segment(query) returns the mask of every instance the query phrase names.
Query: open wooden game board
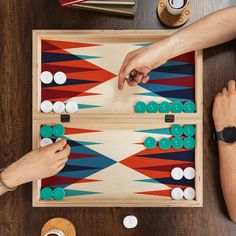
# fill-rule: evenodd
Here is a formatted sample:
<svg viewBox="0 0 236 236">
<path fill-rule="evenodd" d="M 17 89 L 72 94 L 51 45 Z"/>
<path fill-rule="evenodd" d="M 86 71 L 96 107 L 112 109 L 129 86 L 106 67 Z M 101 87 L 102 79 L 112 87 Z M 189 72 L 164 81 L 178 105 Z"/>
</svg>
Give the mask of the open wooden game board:
<svg viewBox="0 0 236 236">
<path fill-rule="evenodd" d="M 62 124 L 65 128 L 64 136 L 71 148 L 71 153 L 64 169 L 54 177 L 33 182 L 33 206 L 92 206 L 99 207 L 103 206 L 168 207 L 201 207 L 203 202 L 203 183 L 202 126 L 202 51 L 196 51 L 179 56 L 170 60 L 165 64 L 149 73 L 150 79 L 148 83 L 133 87 L 126 86 L 122 92 L 117 89 L 117 76 L 126 53 L 159 40 L 170 35 L 174 31 L 129 31 L 125 30 L 119 31 L 33 31 L 33 149 L 38 148 L 40 144 L 40 128 L 44 125 L 54 126 L 56 124 Z M 196 143 L 195 149 L 187 150 L 186 148 L 162 150 L 158 145 L 153 149 L 147 149 L 144 145 L 145 138 L 152 137 L 159 141 L 162 137 L 173 138 L 170 130 L 174 123 L 184 126 L 190 124 L 196 127 L 195 139 Z M 193 101 L 196 105 L 196 112 L 192 113 L 135 113 L 134 106 L 138 101 L 148 102 L 154 101 L 159 104 L 164 101 L 171 103 L 177 100 L 182 102 Z M 66 103 L 72 101 L 78 103 L 78 112 L 71 114 L 43 113 L 40 109 L 40 103 L 47 100 L 53 103 L 59 101 Z M 59 187 L 64 189 L 66 195 L 62 201 L 52 200 L 45 201 L 40 198 L 40 190 L 45 187 L 53 189 Z M 47 84 L 40 83 L 40 74 L 44 71 L 49 71 L 54 74 L 61 70 L 67 77 L 66 83 L 59 85 L 54 82 Z M 196 192 L 196 197 L 192 200 L 173 200 L 171 196 L 172 189 L 178 187 L 184 189 L 191 186 Z M 196 177 L 191 180 L 186 179 L 174 180 L 171 176 L 171 170 L 176 167 L 184 168 L 193 167 L 196 171 Z"/>
</svg>

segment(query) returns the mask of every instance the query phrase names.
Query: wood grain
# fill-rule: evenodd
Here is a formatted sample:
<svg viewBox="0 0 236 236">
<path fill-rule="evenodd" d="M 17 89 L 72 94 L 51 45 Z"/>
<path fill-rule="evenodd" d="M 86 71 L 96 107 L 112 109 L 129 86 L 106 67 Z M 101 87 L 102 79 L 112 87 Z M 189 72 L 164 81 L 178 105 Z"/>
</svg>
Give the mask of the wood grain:
<svg viewBox="0 0 236 236">
<path fill-rule="evenodd" d="M 0 199 L 0 236 L 35 236 L 40 235 L 41 228 L 48 219 L 58 216 L 70 219 L 76 226 L 78 235 L 88 236 L 95 235 L 103 236 L 130 235 L 140 236 L 147 235 L 169 236 L 182 235 L 200 236 L 204 235 L 213 236 L 232 236 L 236 234 L 236 226 L 228 219 L 221 191 L 219 178 L 217 149 L 212 137 L 213 125 L 211 115 L 212 102 L 215 95 L 226 84 L 228 80 L 236 78 L 236 39 L 226 44 L 209 49 L 204 51 L 204 179 L 204 209 L 186 209 L 178 208 L 174 209 L 162 208 L 72 208 L 68 209 L 62 208 L 31 208 L 31 184 L 24 185 L 12 193 L 8 193 Z M 57 0 L 5 0 L 0 0 L 0 103 L 0 165 L 4 166 L 16 160 L 31 149 L 31 112 L 32 103 L 31 98 L 32 62 L 31 58 L 32 29 L 117 29 L 121 28 L 128 29 L 161 29 L 162 27 L 157 20 L 155 11 L 157 0 L 140 0 L 138 12 L 134 19 L 112 16 L 60 7 Z M 206 0 L 193 0 L 193 14 L 188 24 L 213 11 L 224 7 L 236 5 L 235 0 L 216 1 Z M 137 215 L 139 222 L 138 227 L 133 230 L 125 230 L 122 225 L 123 217 L 129 214 Z"/>
</svg>

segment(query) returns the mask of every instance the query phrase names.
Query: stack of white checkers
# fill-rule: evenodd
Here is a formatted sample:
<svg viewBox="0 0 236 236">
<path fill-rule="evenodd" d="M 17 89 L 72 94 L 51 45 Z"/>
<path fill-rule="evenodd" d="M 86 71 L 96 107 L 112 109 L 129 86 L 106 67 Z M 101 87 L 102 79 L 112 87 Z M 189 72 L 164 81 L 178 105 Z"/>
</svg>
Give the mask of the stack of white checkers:
<svg viewBox="0 0 236 236">
<path fill-rule="evenodd" d="M 196 172 L 194 168 L 190 167 L 185 168 L 184 170 L 179 167 L 177 167 L 173 169 L 172 168 L 171 175 L 174 180 L 181 180 L 183 177 L 188 180 L 191 180 L 195 178 Z M 192 200 L 195 198 L 196 194 L 195 190 L 191 187 L 188 187 L 183 190 L 180 188 L 176 188 L 172 189 L 171 194 L 172 198 L 176 200 L 180 200 L 184 198 L 187 200 Z"/>
<path fill-rule="evenodd" d="M 47 100 L 46 100 L 42 102 L 40 107 L 42 112 L 47 113 L 53 112 L 58 113 L 64 113 L 65 111 L 69 113 L 73 113 L 77 112 L 78 108 L 78 104 L 74 102 L 69 102 L 65 103 L 60 101 L 55 102 L 54 104 L 51 102 Z M 47 71 L 45 71 L 41 73 L 40 78 L 41 82 L 45 84 L 49 84 L 53 82 L 53 79 L 56 84 L 60 85 L 64 84 L 67 80 L 67 78 L 66 74 L 60 71 L 54 74 L 54 77 L 51 72 Z"/>
<path fill-rule="evenodd" d="M 40 78 L 41 82 L 45 84 L 49 84 L 53 82 L 53 80 L 54 80 L 56 84 L 60 85 L 64 84 L 67 80 L 67 78 L 66 74 L 60 71 L 55 73 L 54 76 L 53 76 L 51 72 L 47 71 L 45 71 L 41 73 Z"/>
<path fill-rule="evenodd" d="M 47 100 L 46 100 L 42 102 L 40 107 L 42 112 L 47 113 L 54 112 L 60 114 L 60 113 L 64 113 L 65 111 L 69 113 L 73 113 L 77 112 L 78 108 L 78 104 L 74 102 L 68 102 L 66 103 L 58 101 L 53 104 L 53 103 Z"/>
<path fill-rule="evenodd" d="M 53 140 L 50 138 L 42 138 L 40 142 L 40 147 L 45 147 L 51 144 L 53 144 Z M 57 142 L 61 140 L 63 138 L 57 138 L 55 142 Z"/>
</svg>

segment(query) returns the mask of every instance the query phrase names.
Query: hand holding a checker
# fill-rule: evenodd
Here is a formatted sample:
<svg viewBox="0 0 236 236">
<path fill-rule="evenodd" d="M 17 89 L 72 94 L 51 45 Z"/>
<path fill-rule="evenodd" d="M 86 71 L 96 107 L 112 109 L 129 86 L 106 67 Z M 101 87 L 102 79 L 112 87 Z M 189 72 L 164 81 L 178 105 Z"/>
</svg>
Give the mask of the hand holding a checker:
<svg viewBox="0 0 236 236">
<path fill-rule="evenodd" d="M 167 52 L 171 52 L 171 46 L 168 39 L 164 39 L 156 43 L 147 46 L 133 51 L 127 54 L 122 65 L 119 73 L 118 86 L 119 90 L 123 90 L 125 81 L 127 82 L 129 86 L 135 86 L 140 83 L 147 83 L 149 79 L 148 73 L 152 70 L 163 64 L 172 56 Z"/>
<path fill-rule="evenodd" d="M 207 48 L 231 40 L 235 38 L 235 26 L 233 23 L 235 18 L 236 7 L 233 7 L 224 9 L 211 14 L 192 24 L 174 33 L 170 36 L 147 46 L 128 53 L 124 60 L 119 73 L 118 82 L 118 87 L 121 91 L 123 88 L 126 80 L 129 86 L 135 86 L 140 83 L 145 83 L 149 81 L 148 73 L 152 70 L 165 63 L 169 59 L 188 52 L 194 50 Z M 207 34 L 203 34 L 202 32 L 207 32 Z"/>
<path fill-rule="evenodd" d="M 1 179 L 4 184 L 9 188 L 13 189 L 22 184 L 36 180 L 46 178 L 55 175 L 62 169 L 63 169 L 70 153 L 70 146 L 65 142 L 67 141 L 63 139 L 59 141 L 52 144 L 48 146 L 37 149 L 25 155 L 21 158 L 2 171 L 1 175 Z M 0 193 L 1 196 L 1 190 Z"/>
</svg>

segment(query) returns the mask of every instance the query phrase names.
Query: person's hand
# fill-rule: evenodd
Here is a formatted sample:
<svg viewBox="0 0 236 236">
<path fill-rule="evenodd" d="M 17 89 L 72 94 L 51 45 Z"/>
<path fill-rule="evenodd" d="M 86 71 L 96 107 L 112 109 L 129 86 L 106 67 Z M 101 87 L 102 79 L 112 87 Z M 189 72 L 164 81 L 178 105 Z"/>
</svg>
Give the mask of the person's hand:
<svg viewBox="0 0 236 236">
<path fill-rule="evenodd" d="M 61 170 L 63 169 L 70 153 L 70 148 L 68 144 L 66 144 L 66 140 L 63 139 L 50 145 L 30 152 L 12 164 L 8 167 L 2 172 L 1 177 L 4 183 L 9 187 L 13 188 L 22 184 L 35 180 L 46 178 L 57 174 Z"/>
<path fill-rule="evenodd" d="M 166 39 L 160 40 L 160 41 L 139 49 L 133 51 L 127 54 L 127 55 L 124 60 L 119 73 L 118 82 L 118 87 L 121 91 L 124 87 L 124 84 L 126 79 L 133 70 L 136 70 L 138 73 L 136 77 L 129 81 L 129 79 L 127 82 L 129 86 L 135 86 L 140 83 L 144 83 L 148 82 L 149 78 L 147 74 L 152 70 L 163 64 L 171 57 L 170 53 L 171 51 L 171 47 L 168 38 Z"/>
<path fill-rule="evenodd" d="M 224 129 L 224 127 L 232 126 L 236 126 L 236 84 L 234 80 L 230 80 L 228 83 L 228 87 L 227 88 L 223 88 L 223 90 L 217 94 L 214 100 L 213 111 L 213 116 L 216 132 L 220 131 Z"/>
</svg>

